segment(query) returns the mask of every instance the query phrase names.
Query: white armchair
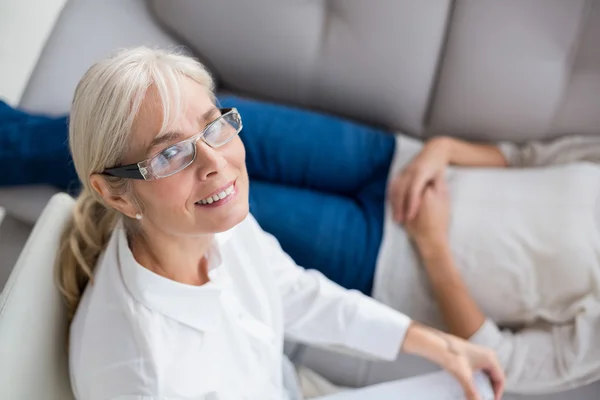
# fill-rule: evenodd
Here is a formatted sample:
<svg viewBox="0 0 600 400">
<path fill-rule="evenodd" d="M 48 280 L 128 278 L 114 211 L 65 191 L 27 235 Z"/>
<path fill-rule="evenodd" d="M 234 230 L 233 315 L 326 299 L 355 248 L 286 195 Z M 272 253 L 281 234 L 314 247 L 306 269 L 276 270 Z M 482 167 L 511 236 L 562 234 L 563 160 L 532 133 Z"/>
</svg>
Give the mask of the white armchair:
<svg viewBox="0 0 600 400">
<path fill-rule="evenodd" d="M 57 194 L 51 198 L 37 222 L 0 296 L 0 399 L 28 400 L 33 399 L 56 400 L 73 400 L 68 373 L 67 352 L 67 318 L 60 294 L 53 282 L 54 264 L 62 230 L 69 218 L 74 200 L 66 194 Z"/>
</svg>

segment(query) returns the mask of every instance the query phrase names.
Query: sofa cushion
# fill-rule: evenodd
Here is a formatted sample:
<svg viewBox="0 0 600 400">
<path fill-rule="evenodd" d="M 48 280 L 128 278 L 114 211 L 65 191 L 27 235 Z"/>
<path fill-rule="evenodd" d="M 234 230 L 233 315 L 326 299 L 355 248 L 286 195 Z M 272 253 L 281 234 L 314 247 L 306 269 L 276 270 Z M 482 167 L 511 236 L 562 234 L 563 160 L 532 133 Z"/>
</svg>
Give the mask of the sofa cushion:
<svg viewBox="0 0 600 400">
<path fill-rule="evenodd" d="M 523 140 L 573 134 L 600 134 L 600 54 L 596 43 L 600 27 L 600 3 L 586 0 L 509 0 L 488 3 L 474 0 L 424 2 L 420 1 L 379 1 L 376 7 L 361 0 L 308 2 L 265 0 L 226 0 L 197 2 L 149 0 L 158 19 L 193 47 L 219 75 L 229 89 L 259 97 L 322 109 L 416 135 L 446 134 L 474 139 L 499 140 Z"/>
<path fill-rule="evenodd" d="M 79 0 L 67 2 L 47 42 L 20 102 L 21 106 L 31 111 L 55 114 L 63 114 L 69 111 L 75 88 L 79 80 L 92 63 L 121 48 L 143 45 L 166 47 L 178 45 L 178 42 L 173 39 L 154 22 L 144 0 L 105 0 L 101 1 L 91 0 Z"/>
<path fill-rule="evenodd" d="M 515 0 L 493 1 L 464 0 L 456 2 L 443 63 L 440 70 L 440 80 L 432 110 L 430 134 L 446 133 L 477 139 L 511 139 L 518 140 L 553 137 L 568 134 L 600 133 L 600 54 L 597 49 L 600 30 L 600 2 L 581 0 Z"/>
<path fill-rule="evenodd" d="M 322 1 L 240 0 L 197 1 L 177 0 L 166 1 L 150 0 L 156 18 L 186 41 L 217 74 L 228 89 L 281 102 L 313 107 L 418 135 L 424 121 L 442 47 L 451 2 L 447 0 L 432 1 L 410 0 L 379 0 L 376 6 L 365 0 Z"/>
</svg>

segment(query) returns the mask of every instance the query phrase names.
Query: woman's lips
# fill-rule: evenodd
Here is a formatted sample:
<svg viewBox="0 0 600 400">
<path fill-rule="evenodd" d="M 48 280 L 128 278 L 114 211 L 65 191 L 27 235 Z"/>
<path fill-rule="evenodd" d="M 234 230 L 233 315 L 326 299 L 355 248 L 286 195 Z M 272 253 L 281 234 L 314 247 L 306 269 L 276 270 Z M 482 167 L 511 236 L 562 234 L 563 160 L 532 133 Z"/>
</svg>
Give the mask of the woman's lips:
<svg viewBox="0 0 600 400">
<path fill-rule="evenodd" d="M 226 204 L 236 197 L 237 193 L 235 182 L 230 185 L 219 192 L 196 203 L 197 206 L 202 207 L 208 207 L 212 208 L 221 206 Z"/>
</svg>

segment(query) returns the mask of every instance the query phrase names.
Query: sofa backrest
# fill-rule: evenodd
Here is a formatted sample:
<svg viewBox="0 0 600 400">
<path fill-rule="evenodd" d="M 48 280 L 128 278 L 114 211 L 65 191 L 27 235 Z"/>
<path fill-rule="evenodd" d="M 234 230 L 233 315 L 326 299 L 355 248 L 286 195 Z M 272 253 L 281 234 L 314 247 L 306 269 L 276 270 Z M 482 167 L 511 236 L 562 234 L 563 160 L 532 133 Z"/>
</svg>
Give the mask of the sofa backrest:
<svg viewBox="0 0 600 400">
<path fill-rule="evenodd" d="M 77 81 L 92 63 L 118 48 L 142 45 L 169 46 L 186 43 L 214 73 L 224 89 L 256 97 L 319 109 L 423 137 L 438 134 L 488 140 L 548 138 L 568 134 L 600 134 L 600 48 L 594 39 L 600 38 L 600 2 L 592 0 L 512 0 L 492 1 L 470 0 L 327 0 L 311 1 L 273 0 L 131 0 L 124 2 L 120 0 L 73 0 L 67 2 L 47 43 L 21 100 L 21 105 L 30 110 L 54 113 L 67 113 Z"/>
<path fill-rule="evenodd" d="M 441 133 L 480 139 L 510 139 L 543 138 L 573 133 L 600 134 L 600 25 L 600 2 L 588 0 L 513 0 L 491 1 L 469 0 L 382 0 L 375 2 L 360 0 L 293 1 L 287 0 L 213 0 L 198 2 L 183 0 L 149 0 L 156 17 L 166 27 L 187 42 L 216 73 L 227 88 L 249 94 L 326 110 L 423 136 Z"/>
</svg>

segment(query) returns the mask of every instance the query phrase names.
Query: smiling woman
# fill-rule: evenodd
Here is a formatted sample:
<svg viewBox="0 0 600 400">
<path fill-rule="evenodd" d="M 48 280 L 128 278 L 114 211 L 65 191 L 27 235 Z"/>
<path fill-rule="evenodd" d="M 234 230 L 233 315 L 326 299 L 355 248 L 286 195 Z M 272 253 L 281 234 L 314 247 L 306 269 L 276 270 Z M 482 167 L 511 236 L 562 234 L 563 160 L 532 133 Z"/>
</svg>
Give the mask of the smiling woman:
<svg viewBox="0 0 600 400">
<path fill-rule="evenodd" d="M 249 186 L 244 147 L 238 135 L 243 126 L 237 109 L 216 110 L 211 77 L 200 63 L 188 57 L 163 51 L 138 48 L 122 52 L 91 67 L 78 85 L 72 107 L 69 142 L 76 170 L 83 187 L 63 237 L 57 267 L 57 279 L 72 316 L 70 332 L 70 369 L 75 396 L 79 399 L 295 399 L 303 397 L 294 379 L 283 379 L 283 334 L 307 343 L 341 347 L 384 360 L 393 360 L 401 350 L 428 358 L 452 372 L 471 396 L 475 386 L 471 380 L 474 369 L 488 370 L 500 395 L 504 377 L 492 352 L 455 337 L 415 324 L 406 316 L 359 293 L 343 289 L 317 272 L 301 269 L 259 225 L 249 213 Z"/>
</svg>

